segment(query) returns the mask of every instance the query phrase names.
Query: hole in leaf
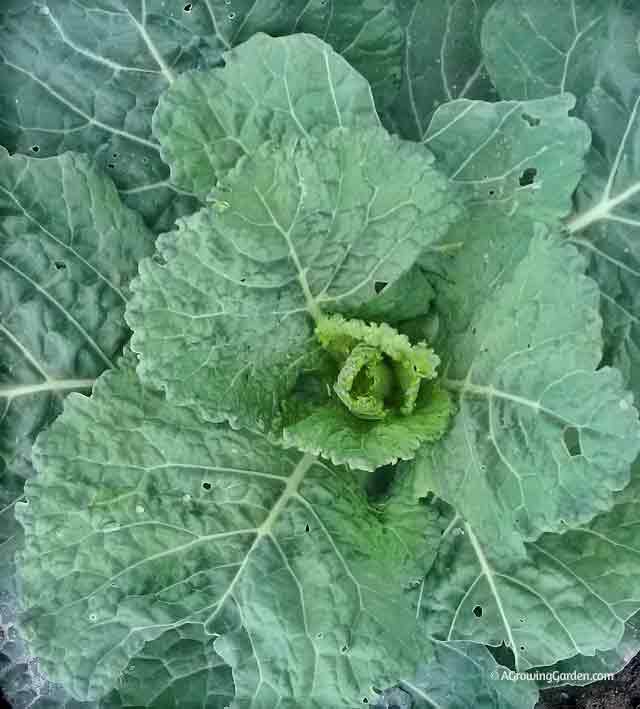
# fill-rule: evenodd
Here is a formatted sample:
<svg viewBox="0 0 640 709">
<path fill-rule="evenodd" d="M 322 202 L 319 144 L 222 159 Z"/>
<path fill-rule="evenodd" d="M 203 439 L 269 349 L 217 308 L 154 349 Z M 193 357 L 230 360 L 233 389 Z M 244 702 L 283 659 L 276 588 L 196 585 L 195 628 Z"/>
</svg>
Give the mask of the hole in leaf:
<svg viewBox="0 0 640 709">
<path fill-rule="evenodd" d="M 113 159 L 117 159 L 119 155 L 117 152 L 113 152 L 115 153 L 112 153 L 112 157 Z"/>
<path fill-rule="evenodd" d="M 493 197 L 495 194 L 495 190 L 491 189 L 488 193 L 490 197 Z"/>
<path fill-rule="evenodd" d="M 376 293 L 377 294 L 381 293 L 388 284 L 387 282 L 380 281 L 376 281 L 374 284 L 374 289 Z"/>
<path fill-rule="evenodd" d="M 533 127 L 537 126 L 541 123 L 540 119 L 527 113 L 523 113 L 522 115 L 522 119 L 531 127 Z"/>
<path fill-rule="evenodd" d="M 36 144 L 31 147 L 32 152 L 37 153 L 39 152 L 40 148 L 40 146 Z"/>
<path fill-rule="evenodd" d="M 54 265 L 57 270 L 65 270 L 67 267 L 65 263 L 61 261 L 56 261 L 55 260 Z"/>
<path fill-rule="evenodd" d="M 211 488 L 211 483 L 205 481 L 202 484 L 203 489 L 208 490 L 212 489 Z"/>
<path fill-rule="evenodd" d="M 477 605 L 473 608 L 473 614 L 478 618 L 482 617 L 483 613 L 483 610 L 481 606 Z"/>
<path fill-rule="evenodd" d="M 581 455 L 580 439 L 578 430 L 574 427 L 569 426 L 564 429 L 563 434 L 563 441 L 570 456 L 575 457 Z"/>
<path fill-rule="evenodd" d="M 343 645 L 340 650 L 342 654 L 343 654 L 347 653 L 349 649 L 347 645 Z"/>
<path fill-rule="evenodd" d="M 244 283 L 246 280 L 245 276 L 244 278 L 243 276 L 240 280 L 241 283 Z"/>
<path fill-rule="evenodd" d="M 184 12 L 189 13 L 192 11 L 192 3 L 186 3 L 183 8 Z"/>
<path fill-rule="evenodd" d="M 305 532 L 310 532 L 310 528 L 309 524 L 306 524 L 305 527 Z"/>
<path fill-rule="evenodd" d="M 521 651 L 525 651 L 525 646 L 523 645 L 521 645 L 520 648 Z"/>
<path fill-rule="evenodd" d="M 107 166 L 109 169 L 113 169 L 115 168 L 115 164 L 110 162 L 110 163 L 107 164 Z"/>
<path fill-rule="evenodd" d="M 364 705 L 369 703 L 367 698 L 365 696 L 362 701 Z"/>
<path fill-rule="evenodd" d="M 526 168 L 523 172 L 519 179 L 519 184 L 523 187 L 528 186 L 533 184 L 537 173 L 537 168 Z"/>
</svg>

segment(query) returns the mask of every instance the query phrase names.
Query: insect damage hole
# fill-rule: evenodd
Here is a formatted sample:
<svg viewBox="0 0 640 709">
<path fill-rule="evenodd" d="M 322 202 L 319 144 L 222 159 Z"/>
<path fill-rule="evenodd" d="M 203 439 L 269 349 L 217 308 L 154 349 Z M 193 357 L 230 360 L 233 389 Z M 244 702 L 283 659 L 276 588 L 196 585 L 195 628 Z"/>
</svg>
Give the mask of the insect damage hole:
<svg viewBox="0 0 640 709">
<path fill-rule="evenodd" d="M 533 184 L 537 175 L 537 168 L 525 168 L 519 179 L 519 184 L 523 187 L 528 186 Z"/>
<path fill-rule="evenodd" d="M 572 426 L 567 426 L 563 432 L 563 441 L 568 453 L 571 457 L 576 457 L 581 455 L 580 435 L 578 430 Z"/>
<path fill-rule="evenodd" d="M 56 270 L 66 270 L 67 267 L 65 263 L 61 261 L 55 261 L 54 264 L 54 268 L 55 266 Z"/>
<path fill-rule="evenodd" d="M 40 146 L 36 144 L 35 143 L 32 147 L 31 145 L 31 151 L 34 153 L 38 153 L 40 150 Z"/>
<path fill-rule="evenodd" d="M 184 12 L 187 13 L 191 13 L 193 7 L 192 3 L 186 3 L 183 8 Z"/>
<path fill-rule="evenodd" d="M 377 295 L 378 294 L 379 294 L 387 287 L 388 283 L 386 282 L 380 281 L 376 281 L 374 284 L 374 289 Z"/>
<path fill-rule="evenodd" d="M 203 489 L 208 491 L 211 490 L 211 483 L 207 481 L 203 481 L 205 482 L 202 482 L 202 487 Z"/>
<path fill-rule="evenodd" d="M 525 112 L 525 113 L 521 114 L 523 120 L 531 127 L 535 127 L 541 124 L 541 119 L 537 117 L 531 115 Z"/>
<path fill-rule="evenodd" d="M 481 606 L 477 605 L 473 608 L 473 613 L 477 618 L 481 618 L 483 614 L 483 610 Z"/>
</svg>

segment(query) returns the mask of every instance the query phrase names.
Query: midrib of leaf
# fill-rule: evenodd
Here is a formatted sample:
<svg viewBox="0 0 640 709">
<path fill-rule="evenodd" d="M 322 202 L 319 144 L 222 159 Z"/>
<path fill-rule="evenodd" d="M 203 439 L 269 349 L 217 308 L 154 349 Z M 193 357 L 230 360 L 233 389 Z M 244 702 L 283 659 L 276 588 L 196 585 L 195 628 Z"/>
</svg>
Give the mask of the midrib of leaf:
<svg viewBox="0 0 640 709">
<path fill-rule="evenodd" d="M 147 17 L 146 6 L 146 0 L 141 0 L 141 22 L 137 21 L 130 11 L 126 11 L 136 29 L 145 43 L 152 57 L 159 67 L 163 75 L 169 84 L 172 84 L 175 78 L 171 70 L 166 63 L 146 30 L 146 21 Z"/>
<path fill-rule="evenodd" d="M 50 20 L 62 41 L 74 51 L 90 60 L 103 65 L 111 69 L 115 72 L 158 74 L 161 73 L 153 70 L 124 65 L 97 54 L 88 49 L 77 44 L 70 39 L 59 21 L 54 15 L 50 7 L 48 8 L 47 17 Z"/>
<path fill-rule="evenodd" d="M 429 696 L 424 690 L 418 687 L 411 682 L 407 680 L 403 680 L 400 685 L 403 687 L 413 695 L 421 699 L 434 709 L 446 709 Z"/>
<path fill-rule="evenodd" d="M 316 461 L 315 455 L 305 454 L 300 460 L 286 483 L 283 491 L 263 522 L 254 530 L 255 537 L 240 564 L 238 570 L 225 590 L 215 604 L 216 609 L 205 622 L 205 626 L 214 621 L 222 610 L 227 600 L 232 597 L 235 588 L 256 549 L 264 537 L 268 536 L 273 539 L 272 531 L 282 512 L 292 498 L 297 496 L 298 490 L 308 471 Z"/>
<path fill-rule="evenodd" d="M 608 177 L 605 188 L 603 191 L 601 201 L 582 214 L 575 217 L 568 222 L 567 227 L 570 234 L 574 234 L 583 230 L 595 223 L 602 220 L 611 220 L 615 221 L 621 219 L 612 214 L 613 210 L 640 192 L 640 180 L 634 183 L 617 196 L 611 197 L 615 181 L 634 122 L 635 123 L 640 105 L 640 94 L 634 104 Z M 625 223 L 640 227 L 640 222 L 625 219 Z"/>
<path fill-rule="evenodd" d="M 308 311 L 317 322 L 322 314 L 317 302 L 312 293 L 310 287 L 307 277 L 307 269 L 302 264 L 294 244 L 291 238 L 291 233 L 297 222 L 298 217 L 304 201 L 304 187 L 299 179 L 300 193 L 294 216 L 288 229 L 284 228 L 275 217 L 264 196 L 257 186 L 253 188 L 255 192 L 269 216 L 273 225 L 282 236 L 285 241 L 296 270 L 298 279 L 306 302 Z"/>
<path fill-rule="evenodd" d="M 506 632 L 510 647 L 514 656 L 514 664 L 516 668 L 519 666 L 519 659 L 518 648 L 513 635 L 512 629 L 507 617 L 495 580 L 493 571 L 471 526 L 466 522 L 464 526 L 467 537 L 471 544 L 478 561 L 482 573 L 486 579 L 491 593 L 495 600 L 499 615 Z"/>
<path fill-rule="evenodd" d="M 23 385 L 8 387 L 0 387 L 0 398 L 11 400 L 18 397 L 27 396 L 40 393 L 69 391 L 78 390 L 89 389 L 95 384 L 95 379 L 67 379 L 57 380 L 50 379 L 40 384 Z"/>
<path fill-rule="evenodd" d="M 480 385 L 474 384 L 467 380 L 453 380 L 445 378 L 440 381 L 444 386 L 454 391 L 462 393 L 468 393 L 478 397 L 487 399 L 496 398 L 507 400 L 532 409 L 537 412 L 541 411 L 550 415 L 558 417 L 553 411 L 542 406 L 540 401 L 536 401 L 507 392 L 496 388 L 491 385 Z M 552 382 L 548 388 L 550 388 L 558 382 Z"/>
</svg>

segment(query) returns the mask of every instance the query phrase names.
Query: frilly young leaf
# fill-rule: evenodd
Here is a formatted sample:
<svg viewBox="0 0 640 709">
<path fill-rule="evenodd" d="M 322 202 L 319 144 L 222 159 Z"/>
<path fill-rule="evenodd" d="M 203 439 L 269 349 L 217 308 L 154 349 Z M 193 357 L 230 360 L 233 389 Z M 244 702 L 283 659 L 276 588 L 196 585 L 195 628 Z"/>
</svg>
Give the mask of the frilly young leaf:
<svg viewBox="0 0 640 709">
<path fill-rule="evenodd" d="M 154 133 L 162 146 L 163 159 L 171 166 L 172 181 L 181 188 L 195 193 L 204 199 L 242 156 L 252 156 L 260 145 L 289 131 L 305 136 L 322 133 L 336 127 L 376 127 L 379 123 L 369 84 L 343 58 L 317 37 L 302 34 L 279 38 L 258 34 L 225 55 L 225 67 L 204 72 L 192 72 L 181 75 L 162 96 L 154 116 Z"/>
<path fill-rule="evenodd" d="M 549 234 L 539 225 L 527 253 L 505 282 L 484 292 L 484 303 L 479 301 L 466 333 L 438 343 L 439 351 L 449 352 L 443 385 L 458 393 L 460 410 L 445 440 L 419 451 L 415 464 L 423 477 L 418 492 L 424 495 L 429 489 L 455 506 L 485 542 L 503 548 L 521 546 L 520 538 L 535 540 L 542 533 L 584 523 L 611 506 L 614 492 L 628 484 L 630 466 L 640 449 L 640 429 L 637 412 L 617 370 L 599 366 L 602 356 L 601 320 L 598 312 L 599 294 L 596 283 L 584 275 L 585 261 L 571 245 Z"/>
<path fill-rule="evenodd" d="M 36 449 L 38 477 L 29 483 L 19 515 L 28 542 L 18 561 L 25 608 L 21 624 L 47 672 L 79 700 L 97 699 L 114 689 L 133 659 L 146 652 L 174 667 L 184 634 L 184 646 L 200 653 L 198 678 L 174 706 L 187 707 L 207 696 L 220 709 L 227 697 L 215 697 L 212 682 L 223 658 L 232 669 L 237 695 L 231 706 L 351 707 L 371 694 L 371 686 L 387 686 L 414 672 L 418 661 L 430 658 L 429 646 L 405 600 L 404 589 L 416 572 L 415 560 L 372 510 L 353 477 L 310 456 L 273 447 L 264 437 L 202 420 L 191 407 L 177 407 L 157 393 L 142 387 L 132 369 L 124 368 L 99 378 L 90 400 L 78 394 L 67 399 L 64 413 L 39 440 Z"/>
<path fill-rule="evenodd" d="M 179 223 L 177 231 L 158 240 L 159 258 L 142 262 L 126 317 L 134 332 L 132 347 L 140 356 L 139 373 L 145 382 L 165 389 L 170 399 L 181 404 L 194 403 L 205 416 L 215 421 L 225 417 L 252 428 L 275 429 L 282 423 L 282 405 L 301 371 L 316 363 L 320 347 L 314 335 L 314 324 L 324 312 L 356 310 L 375 296 L 378 281 L 392 283 L 409 268 L 423 248 L 441 237 L 461 211 L 445 177 L 434 168 L 430 152 L 390 136 L 382 128 L 353 132 L 338 128 L 320 140 L 293 139 L 284 145 L 264 144 L 253 156 L 244 158 L 218 191 L 224 208 L 208 208 Z"/>
<path fill-rule="evenodd" d="M 423 443 L 437 441 L 444 435 L 449 425 L 454 408 L 451 398 L 447 392 L 439 388 L 423 384 L 415 409 L 411 414 L 405 416 L 395 412 L 380 420 L 368 421 L 355 416 L 339 402 L 331 401 L 319 406 L 300 421 L 286 427 L 283 434 L 285 446 L 313 453 L 329 459 L 335 464 L 346 464 L 352 468 L 371 471 L 383 465 L 394 464 L 401 460 L 411 460 Z"/>
<path fill-rule="evenodd" d="M 335 366 L 334 375 L 326 385 L 332 389 L 331 396 L 325 401 L 312 406 L 296 421 L 286 425 L 284 432 L 285 446 L 324 456 L 336 464 L 346 464 L 352 468 L 372 471 L 381 466 L 412 458 L 421 443 L 438 440 L 445 432 L 453 409 L 448 393 L 429 383 L 436 375 L 439 357 L 423 342 L 412 345 L 407 337 L 386 324 L 369 324 L 335 315 L 321 318 L 316 327 L 316 335 L 324 350 L 330 354 Z"/>
</svg>

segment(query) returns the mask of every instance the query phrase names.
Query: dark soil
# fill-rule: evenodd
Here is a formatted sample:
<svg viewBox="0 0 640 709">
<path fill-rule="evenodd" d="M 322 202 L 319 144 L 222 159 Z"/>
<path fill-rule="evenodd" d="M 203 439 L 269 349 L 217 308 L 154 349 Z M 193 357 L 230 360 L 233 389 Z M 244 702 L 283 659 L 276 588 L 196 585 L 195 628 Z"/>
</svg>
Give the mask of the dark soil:
<svg viewBox="0 0 640 709">
<path fill-rule="evenodd" d="M 536 709 L 640 709 L 640 655 L 638 655 L 612 680 L 598 682 L 582 687 L 563 687 L 542 691 L 540 702 L 536 705 Z"/>
</svg>

